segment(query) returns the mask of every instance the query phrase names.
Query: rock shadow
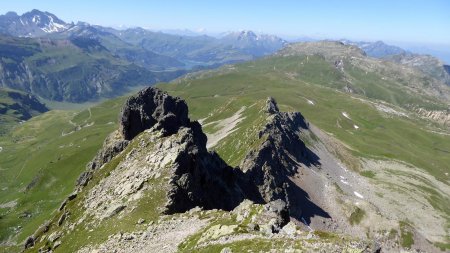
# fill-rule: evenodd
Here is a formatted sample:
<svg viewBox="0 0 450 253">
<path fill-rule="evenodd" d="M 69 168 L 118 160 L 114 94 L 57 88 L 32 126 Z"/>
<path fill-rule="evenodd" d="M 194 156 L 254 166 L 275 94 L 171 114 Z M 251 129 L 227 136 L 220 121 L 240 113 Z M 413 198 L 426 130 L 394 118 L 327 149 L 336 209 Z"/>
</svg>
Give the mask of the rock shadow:
<svg viewBox="0 0 450 253">
<path fill-rule="evenodd" d="M 327 212 L 320 207 L 311 200 L 309 194 L 300 187 L 294 183 L 295 182 L 290 181 L 288 191 L 290 210 L 290 215 L 299 221 L 300 221 L 309 225 L 311 224 L 311 219 L 316 216 L 319 216 L 325 218 L 331 218 L 328 212 Z"/>
<path fill-rule="evenodd" d="M 315 216 L 319 216 L 325 218 L 331 218 L 328 212 L 323 209 L 312 201 L 308 193 L 290 179 L 287 179 L 289 184 L 288 191 L 287 189 L 290 208 L 290 215 L 299 221 L 308 225 L 312 224 L 311 223 L 311 219 Z M 301 160 L 302 164 L 309 168 L 314 167 L 320 168 L 321 164 L 320 161 L 320 157 L 315 154 L 311 149 L 305 147 L 304 154 Z M 298 172 L 290 170 L 289 177 L 294 176 Z"/>
</svg>

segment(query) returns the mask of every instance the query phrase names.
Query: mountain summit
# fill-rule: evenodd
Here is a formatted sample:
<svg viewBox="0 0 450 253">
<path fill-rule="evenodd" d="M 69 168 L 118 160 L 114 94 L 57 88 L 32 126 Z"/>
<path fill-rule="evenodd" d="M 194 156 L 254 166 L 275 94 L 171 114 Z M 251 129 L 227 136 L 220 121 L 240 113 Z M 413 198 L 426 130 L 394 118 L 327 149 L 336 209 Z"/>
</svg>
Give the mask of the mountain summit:
<svg viewBox="0 0 450 253">
<path fill-rule="evenodd" d="M 72 25 L 66 23 L 53 14 L 48 12 L 44 12 L 34 9 L 33 11 L 27 12 L 20 16 L 13 12 L 9 12 L 6 14 L 0 16 L 0 33 L 12 36 L 27 37 L 36 37 L 44 35 L 49 33 L 60 32 L 67 30 Z"/>
<path fill-rule="evenodd" d="M 231 32 L 222 37 L 221 39 L 225 44 L 229 44 L 236 48 L 247 51 L 252 54 L 262 56 L 274 52 L 288 44 L 286 41 L 274 35 L 262 34 L 257 34 L 252 31 L 248 30 L 245 30 L 237 32 Z"/>
</svg>

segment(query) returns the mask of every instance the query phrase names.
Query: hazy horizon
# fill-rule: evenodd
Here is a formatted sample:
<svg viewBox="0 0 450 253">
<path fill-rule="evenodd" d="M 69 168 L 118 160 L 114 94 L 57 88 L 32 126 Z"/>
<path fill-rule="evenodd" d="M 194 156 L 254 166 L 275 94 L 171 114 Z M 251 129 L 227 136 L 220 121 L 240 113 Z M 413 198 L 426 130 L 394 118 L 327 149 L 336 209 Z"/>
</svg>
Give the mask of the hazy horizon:
<svg viewBox="0 0 450 253">
<path fill-rule="evenodd" d="M 215 33 L 219 32 L 244 29 L 288 36 L 343 37 L 351 39 L 397 41 L 421 43 L 450 44 L 450 33 L 444 33 L 450 24 L 450 2 L 438 0 L 432 1 L 391 1 L 383 0 L 371 2 L 363 1 L 284 1 L 277 3 L 270 1 L 251 1 L 239 2 L 234 0 L 223 3 L 219 3 L 204 1 L 177 1 L 163 2 L 131 0 L 125 5 L 120 1 L 89 1 L 84 0 L 61 3 L 54 0 L 35 1 L 31 0 L 4 2 L 0 8 L 1 12 L 15 11 L 20 14 L 35 9 L 51 12 L 67 22 L 80 21 L 107 26 L 137 26 L 155 29 L 188 29 L 194 31 L 204 30 Z"/>
<path fill-rule="evenodd" d="M 359 1 L 284 1 L 277 3 L 270 1 L 248 1 L 244 2 L 232 1 L 221 3 L 202 1 L 187 2 L 183 1 L 158 2 L 154 1 L 128 1 L 126 6 L 120 1 L 101 1 L 89 2 L 85 0 L 63 3 L 52 0 L 40 1 L 25 0 L 18 2 L 4 2 L 0 8 L 2 14 L 13 11 L 20 15 L 33 9 L 51 12 L 66 22 L 76 22 L 81 21 L 96 25 L 112 27 L 141 27 L 157 31 L 180 30 L 187 30 L 201 34 L 216 35 L 226 32 L 244 30 L 251 30 L 258 33 L 273 34 L 290 41 L 294 41 L 300 38 L 365 41 L 383 41 L 388 44 L 399 46 L 409 50 L 435 55 L 448 63 L 450 59 L 450 33 L 445 32 L 450 26 L 450 2 L 441 0 L 429 1 L 389 1 L 385 0 L 373 2 Z"/>
</svg>

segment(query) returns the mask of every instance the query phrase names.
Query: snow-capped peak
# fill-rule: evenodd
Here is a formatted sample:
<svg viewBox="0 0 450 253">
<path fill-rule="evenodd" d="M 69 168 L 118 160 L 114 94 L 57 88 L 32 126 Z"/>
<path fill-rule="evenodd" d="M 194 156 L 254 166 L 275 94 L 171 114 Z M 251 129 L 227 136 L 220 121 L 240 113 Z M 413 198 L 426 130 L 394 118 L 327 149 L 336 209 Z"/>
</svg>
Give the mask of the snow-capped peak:
<svg viewBox="0 0 450 253">
<path fill-rule="evenodd" d="M 68 29 L 66 28 L 68 28 L 66 24 L 55 22 L 53 17 L 48 15 L 49 21 L 44 27 L 41 27 L 42 30 L 47 33 L 57 32 L 61 32 Z"/>
<path fill-rule="evenodd" d="M 24 36 L 28 37 L 39 36 L 43 34 L 48 33 L 61 32 L 67 30 L 71 25 L 67 24 L 54 15 L 48 12 L 43 12 L 35 9 L 20 16 L 18 16 L 15 22 L 20 24 L 23 28 L 22 31 Z"/>
</svg>

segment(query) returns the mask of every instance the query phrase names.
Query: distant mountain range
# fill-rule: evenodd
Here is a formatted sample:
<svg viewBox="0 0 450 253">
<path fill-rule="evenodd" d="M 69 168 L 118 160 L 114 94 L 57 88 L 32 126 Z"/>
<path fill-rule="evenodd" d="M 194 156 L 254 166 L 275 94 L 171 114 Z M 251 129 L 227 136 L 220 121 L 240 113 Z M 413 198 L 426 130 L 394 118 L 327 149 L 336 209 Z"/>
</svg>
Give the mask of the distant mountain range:
<svg viewBox="0 0 450 253">
<path fill-rule="evenodd" d="M 339 40 L 343 43 L 347 45 L 352 45 L 356 46 L 360 48 L 369 56 L 377 58 L 382 58 L 387 56 L 401 54 L 408 53 L 407 51 L 399 47 L 386 44 L 382 41 L 370 42 L 358 41 L 358 42 L 342 39 L 344 40 Z"/>
<path fill-rule="evenodd" d="M 46 12 L 42 12 L 38 10 L 33 10 L 20 16 L 14 12 L 9 12 L 4 15 L 0 15 L 0 33 L 14 36 L 25 37 L 36 37 L 44 35 L 49 33 L 60 32 L 64 31 L 71 27 L 71 24 L 68 24 L 61 20 L 53 14 Z"/>
<path fill-rule="evenodd" d="M 344 39 L 340 40 L 343 44 L 356 46 L 365 52 L 367 56 L 381 59 L 391 61 L 419 69 L 423 72 L 432 76 L 442 81 L 448 85 L 450 85 L 450 66 L 446 65 L 443 61 L 430 55 L 418 54 L 410 52 L 399 47 L 386 44 L 382 41 L 370 42 L 361 42 L 363 41 L 356 42 Z"/>
<path fill-rule="evenodd" d="M 123 30 L 93 25 L 84 22 L 72 23 L 65 22 L 52 13 L 33 10 L 22 15 L 12 12 L 0 16 L 0 87 L 7 87 L 28 92 L 47 99 L 59 101 L 82 102 L 105 97 L 114 97 L 122 94 L 131 87 L 139 85 L 147 85 L 171 80 L 188 72 L 206 68 L 213 68 L 221 65 L 251 60 L 274 53 L 288 44 L 285 40 L 273 35 L 257 34 L 248 30 L 226 33 L 219 37 L 214 37 L 187 32 L 182 33 L 175 31 L 167 33 L 151 31 L 141 28 L 131 28 Z M 450 67 L 433 56 L 414 54 L 399 47 L 388 45 L 381 41 L 371 42 L 356 42 L 342 39 L 341 43 L 357 46 L 369 56 L 412 66 L 450 85 Z"/>
<path fill-rule="evenodd" d="M 102 97 L 112 97 L 124 93 L 131 86 L 150 84 L 171 79 L 167 76 L 169 72 L 159 73 L 153 72 L 115 56 L 95 40 L 81 37 L 59 40 L 55 40 L 47 38 L 34 38 L 0 37 L 0 82 L 1 86 L 28 92 L 46 99 L 60 101 L 81 102 Z M 170 72 L 176 77 L 176 73 Z"/>
<path fill-rule="evenodd" d="M 0 16 L 0 86 L 26 91 L 47 99 L 60 101 L 81 102 L 99 98 L 121 95 L 130 87 L 138 85 L 148 85 L 163 81 L 168 81 L 190 71 L 206 68 L 216 67 L 223 64 L 245 61 L 271 54 L 283 47 L 287 42 L 273 35 L 258 35 L 250 31 L 230 33 L 220 38 L 207 36 L 177 35 L 151 31 L 140 28 L 133 28 L 122 30 L 92 25 L 82 22 L 76 24 L 65 22 L 52 13 L 33 10 L 22 15 L 12 12 Z"/>
<path fill-rule="evenodd" d="M 258 57 L 271 54 L 282 48 L 287 42 L 280 38 L 272 35 L 257 35 L 251 31 L 245 31 L 230 33 L 220 38 L 203 35 L 199 36 L 187 36 L 168 34 L 150 31 L 142 28 L 132 28 L 124 30 L 117 30 L 110 28 L 99 28 L 106 32 L 109 32 L 117 36 L 124 41 L 128 43 L 162 55 L 172 57 L 184 63 L 190 67 L 197 65 L 213 65 L 237 62 L 254 59 Z"/>
</svg>

